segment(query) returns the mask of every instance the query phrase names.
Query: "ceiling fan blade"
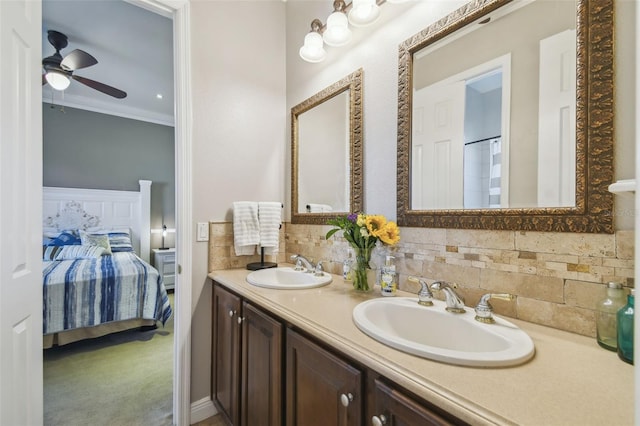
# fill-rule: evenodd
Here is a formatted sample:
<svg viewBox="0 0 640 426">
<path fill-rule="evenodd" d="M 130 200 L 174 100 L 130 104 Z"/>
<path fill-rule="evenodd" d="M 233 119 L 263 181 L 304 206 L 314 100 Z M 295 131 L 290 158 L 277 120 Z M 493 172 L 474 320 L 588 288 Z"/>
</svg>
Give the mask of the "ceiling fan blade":
<svg viewBox="0 0 640 426">
<path fill-rule="evenodd" d="M 93 56 L 88 53 L 84 51 L 79 49 L 75 49 L 67 55 L 64 58 L 59 65 L 65 70 L 70 71 L 88 67 L 97 64 L 98 62 Z"/>
<path fill-rule="evenodd" d="M 89 79 L 75 75 L 70 76 L 75 80 L 92 88 L 101 92 L 119 99 L 124 99 L 127 95 L 127 93 L 111 86 Z"/>
</svg>

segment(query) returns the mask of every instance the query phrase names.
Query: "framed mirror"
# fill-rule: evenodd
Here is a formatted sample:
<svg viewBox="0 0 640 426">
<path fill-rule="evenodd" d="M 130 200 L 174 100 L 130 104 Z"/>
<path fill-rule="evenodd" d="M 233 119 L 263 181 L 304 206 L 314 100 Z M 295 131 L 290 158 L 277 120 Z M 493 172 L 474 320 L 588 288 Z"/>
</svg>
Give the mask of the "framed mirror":
<svg viewBox="0 0 640 426">
<path fill-rule="evenodd" d="M 291 186 L 292 190 L 291 205 L 291 222 L 301 224 L 326 224 L 328 219 L 353 212 L 361 211 L 363 206 L 363 192 L 362 173 L 363 157 L 362 130 L 362 69 L 359 69 L 292 108 L 291 113 L 291 137 L 292 149 Z"/>
<path fill-rule="evenodd" d="M 607 187 L 613 180 L 613 1 L 564 0 L 550 1 L 474 0 L 403 42 L 399 48 L 398 148 L 398 223 L 402 226 L 444 228 L 613 233 L 613 198 Z"/>
</svg>

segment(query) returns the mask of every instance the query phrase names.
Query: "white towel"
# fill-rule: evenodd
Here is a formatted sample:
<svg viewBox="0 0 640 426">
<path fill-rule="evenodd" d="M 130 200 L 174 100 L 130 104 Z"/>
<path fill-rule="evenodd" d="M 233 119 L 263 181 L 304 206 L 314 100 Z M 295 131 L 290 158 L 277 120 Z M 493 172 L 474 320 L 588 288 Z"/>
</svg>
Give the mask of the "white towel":
<svg viewBox="0 0 640 426">
<path fill-rule="evenodd" d="M 260 236 L 260 246 L 265 248 L 265 254 L 274 255 L 278 253 L 279 243 L 279 233 L 281 221 L 282 206 L 280 202 L 258 202 L 258 212 Z"/>
<path fill-rule="evenodd" d="M 258 202 L 242 201 L 233 203 L 233 216 L 234 246 L 236 255 L 251 255 L 255 253 L 256 245 L 260 243 L 260 236 L 258 216 Z"/>
<path fill-rule="evenodd" d="M 332 207 L 330 205 L 324 204 L 317 204 L 311 203 L 307 205 L 307 209 L 309 213 L 318 213 L 329 212 L 333 211 Z"/>
</svg>

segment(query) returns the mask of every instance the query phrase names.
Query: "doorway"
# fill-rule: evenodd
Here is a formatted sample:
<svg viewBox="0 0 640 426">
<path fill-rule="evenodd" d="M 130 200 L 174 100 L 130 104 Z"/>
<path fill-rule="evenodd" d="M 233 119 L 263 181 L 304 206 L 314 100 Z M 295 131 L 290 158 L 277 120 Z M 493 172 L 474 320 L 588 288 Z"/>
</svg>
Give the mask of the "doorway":
<svg viewBox="0 0 640 426">
<path fill-rule="evenodd" d="M 190 281 L 191 277 L 191 264 L 186 259 L 190 258 L 192 239 L 190 233 L 182 231 L 188 229 L 187 222 L 191 216 L 191 177 L 188 163 L 191 151 L 191 135 L 185 121 L 189 114 L 190 96 L 188 88 L 190 79 L 188 54 L 190 41 L 189 30 L 189 1 L 172 2 L 170 6 L 159 0 L 127 0 L 132 4 L 172 19 L 174 44 L 173 54 L 175 89 L 175 170 L 176 262 L 177 268 L 174 309 L 175 330 L 173 348 L 173 422 L 178 425 L 189 424 L 190 410 L 189 390 L 190 386 L 190 340 L 189 336 L 191 301 Z"/>
</svg>

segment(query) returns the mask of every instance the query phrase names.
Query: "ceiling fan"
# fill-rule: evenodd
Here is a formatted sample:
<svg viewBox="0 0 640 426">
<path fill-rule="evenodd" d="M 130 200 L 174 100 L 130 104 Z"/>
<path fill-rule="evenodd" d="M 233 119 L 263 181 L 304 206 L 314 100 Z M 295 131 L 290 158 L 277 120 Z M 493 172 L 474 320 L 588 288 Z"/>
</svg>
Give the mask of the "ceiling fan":
<svg viewBox="0 0 640 426">
<path fill-rule="evenodd" d="M 91 55 L 80 49 L 75 49 L 63 58 L 59 51 L 68 45 L 68 39 L 66 35 L 54 30 L 48 30 L 48 40 L 56 51 L 53 55 L 47 57 L 42 60 L 44 72 L 42 79 L 43 86 L 48 83 L 53 89 L 62 91 L 68 87 L 72 79 L 101 92 L 119 99 L 125 98 L 127 93 L 111 86 L 86 78 L 73 74 L 73 71 L 95 65 L 99 62 Z"/>
</svg>

